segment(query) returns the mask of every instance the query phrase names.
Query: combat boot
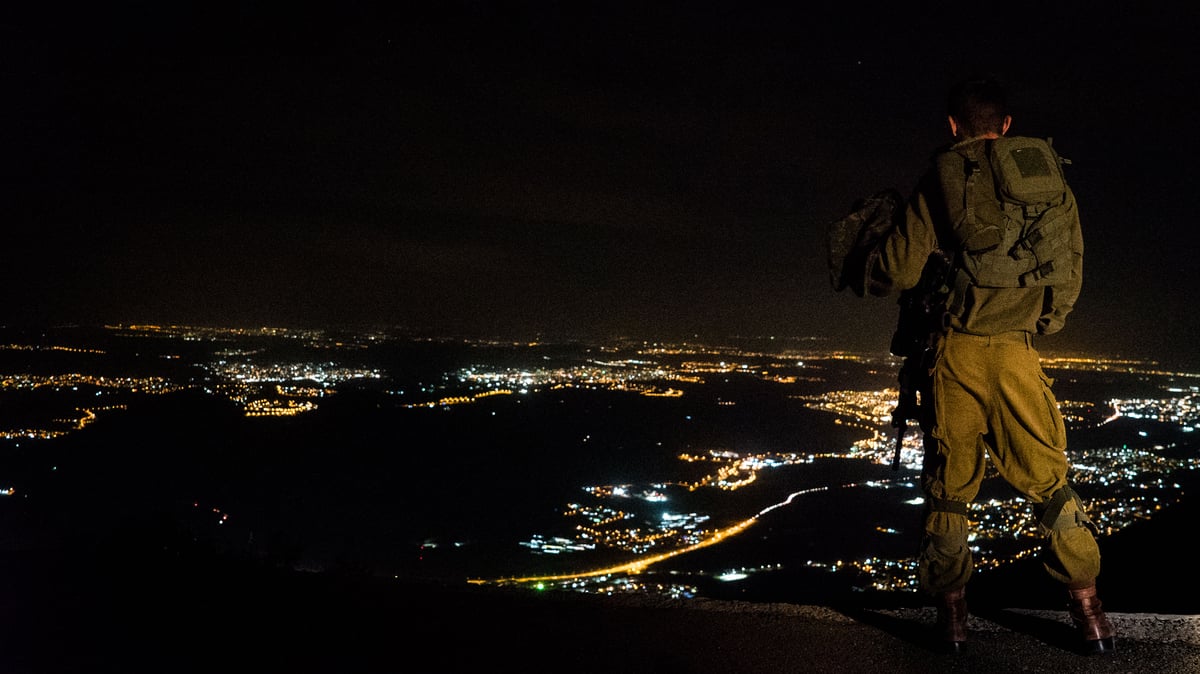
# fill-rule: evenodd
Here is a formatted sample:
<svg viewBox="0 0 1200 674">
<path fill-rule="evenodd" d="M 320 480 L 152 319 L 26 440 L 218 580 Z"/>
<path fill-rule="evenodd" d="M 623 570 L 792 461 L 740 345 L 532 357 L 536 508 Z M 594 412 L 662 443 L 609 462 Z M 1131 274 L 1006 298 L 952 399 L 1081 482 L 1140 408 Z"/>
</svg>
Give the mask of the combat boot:
<svg viewBox="0 0 1200 674">
<path fill-rule="evenodd" d="M 964 587 L 958 589 L 938 594 L 936 598 L 937 616 L 937 629 L 941 644 L 944 650 L 951 653 L 957 653 L 961 652 L 967 639 L 967 624 L 968 614 Z"/>
<path fill-rule="evenodd" d="M 1115 651 L 1115 630 L 1102 608 L 1102 604 L 1097 595 L 1096 587 L 1093 585 L 1085 588 L 1068 589 L 1069 598 L 1068 607 L 1071 619 L 1082 640 L 1082 647 L 1085 654 L 1097 654 Z"/>
</svg>

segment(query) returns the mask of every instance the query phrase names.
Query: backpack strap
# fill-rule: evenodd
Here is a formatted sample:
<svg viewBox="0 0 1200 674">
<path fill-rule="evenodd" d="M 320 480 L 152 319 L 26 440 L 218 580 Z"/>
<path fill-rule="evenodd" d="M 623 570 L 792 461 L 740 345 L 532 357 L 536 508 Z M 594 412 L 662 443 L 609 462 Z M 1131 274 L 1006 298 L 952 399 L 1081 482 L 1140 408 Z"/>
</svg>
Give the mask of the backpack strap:
<svg viewBox="0 0 1200 674">
<path fill-rule="evenodd" d="M 979 236 L 985 232 L 980 226 L 974 193 L 984 179 L 980 156 L 977 144 L 966 144 L 943 151 L 936 158 L 936 166 L 956 246 L 951 252 L 951 263 L 946 273 L 945 284 L 950 291 L 947 308 L 950 313 L 956 315 L 961 313 L 967 288 L 971 281 L 970 275 L 961 270 L 963 258 L 969 250 L 989 250 L 998 246 L 1000 242 L 998 236 Z M 988 157 L 986 151 L 981 157 Z"/>
</svg>

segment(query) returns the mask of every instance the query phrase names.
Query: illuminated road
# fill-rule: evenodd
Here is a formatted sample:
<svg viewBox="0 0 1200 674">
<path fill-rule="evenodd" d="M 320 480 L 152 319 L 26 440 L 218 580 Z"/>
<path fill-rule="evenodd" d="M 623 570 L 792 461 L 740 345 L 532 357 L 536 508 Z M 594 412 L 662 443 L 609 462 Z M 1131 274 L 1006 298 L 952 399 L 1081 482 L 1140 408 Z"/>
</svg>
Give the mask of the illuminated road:
<svg viewBox="0 0 1200 674">
<path fill-rule="evenodd" d="M 761 516 L 774 510 L 792 504 L 797 497 L 833 489 L 828 486 L 819 486 L 793 492 L 781 502 L 768 506 L 752 517 L 715 532 L 703 540 L 693 544 L 670 551 L 647 556 L 624 564 L 590 571 L 556 575 L 517 577 L 490 580 L 476 579 L 467 580 L 469 583 L 478 585 L 495 584 L 520 584 L 544 582 L 556 582 L 618 574 L 639 574 L 650 566 L 674 557 L 717 544 L 741 533 L 756 523 Z M 841 484 L 840 488 L 862 487 L 862 483 Z"/>
</svg>

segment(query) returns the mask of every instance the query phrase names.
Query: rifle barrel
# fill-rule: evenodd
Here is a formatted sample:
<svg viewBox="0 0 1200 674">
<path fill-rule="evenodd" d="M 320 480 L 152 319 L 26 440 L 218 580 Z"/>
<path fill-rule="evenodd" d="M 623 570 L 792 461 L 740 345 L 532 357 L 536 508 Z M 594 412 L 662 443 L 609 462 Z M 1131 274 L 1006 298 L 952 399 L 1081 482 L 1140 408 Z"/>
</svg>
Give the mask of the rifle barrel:
<svg viewBox="0 0 1200 674">
<path fill-rule="evenodd" d="M 907 427 L 907 422 L 902 421 L 899 425 L 898 434 L 896 442 L 896 447 L 892 463 L 892 469 L 895 471 L 899 471 L 901 464 L 901 451 L 904 437 Z"/>
</svg>

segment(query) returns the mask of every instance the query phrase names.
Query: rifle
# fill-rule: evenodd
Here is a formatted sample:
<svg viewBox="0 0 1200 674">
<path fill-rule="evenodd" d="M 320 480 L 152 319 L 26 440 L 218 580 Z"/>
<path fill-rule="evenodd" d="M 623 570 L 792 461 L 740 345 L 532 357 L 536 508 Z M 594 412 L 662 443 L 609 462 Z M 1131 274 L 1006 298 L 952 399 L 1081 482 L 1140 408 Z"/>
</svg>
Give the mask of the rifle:
<svg viewBox="0 0 1200 674">
<path fill-rule="evenodd" d="M 908 421 L 916 418 L 924 431 L 926 406 L 930 404 L 930 390 L 931 378 L 929 374 L 935 349 L 930 345 L 905 357 L 902 363 L 898 377 L 899 385 L 899 394 L 898 401 L 893 411 L 891 425 L 898 429 L 895 450 L 892 462 L 892 470 L 899 470 L 901 463 L 901 454 Z"/>
<path fill-rule="evenodd" d="M 899 470 L 901 463 L 901 452 L 908 421 L 915 418 L 924 431 L 931 405 L 930 374 L 936 349 L 936 336 L 941 332 L 946 300 L 949 294 L 948 283 L 952 268 L 949 258 L 941 250 L 934 250 L 927 260 L 917 285 L 901 292 L 899 300 L 900 309 L 897 327 L 891 342 L 890 353 L 904 358 L 898 375 L 899 395 L 892 417 L 891 425 L 899 430 L 891 469 Z"/>
</svg>

